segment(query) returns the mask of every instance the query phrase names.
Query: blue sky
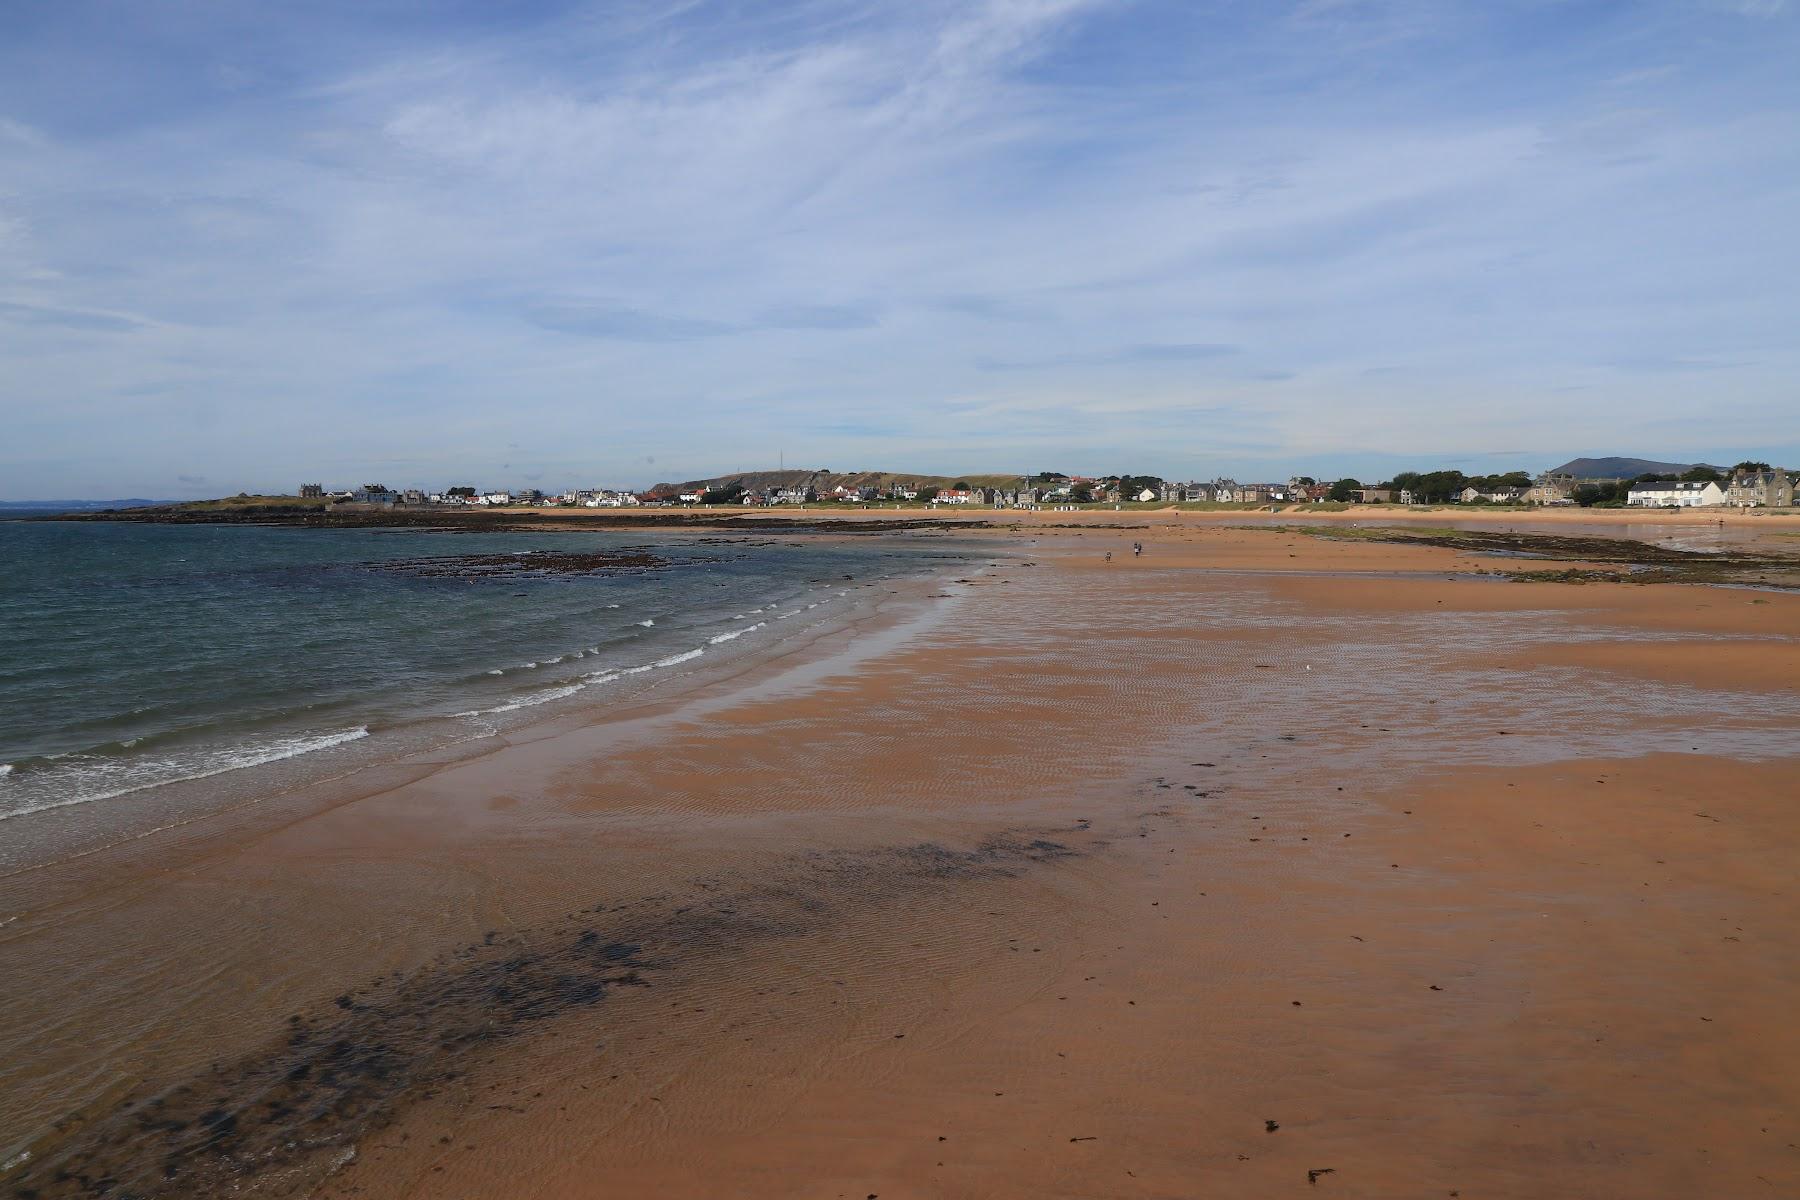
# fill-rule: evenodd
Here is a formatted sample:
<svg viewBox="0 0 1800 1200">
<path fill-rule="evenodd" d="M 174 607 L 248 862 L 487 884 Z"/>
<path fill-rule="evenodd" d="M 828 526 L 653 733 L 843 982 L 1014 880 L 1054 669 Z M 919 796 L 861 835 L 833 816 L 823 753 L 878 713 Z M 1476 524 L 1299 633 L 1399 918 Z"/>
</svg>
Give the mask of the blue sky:
<svg viewBox="0 0 1800 1200">
<path fill-rule="evenodd" d="M 595 3 L 86 3 L 0 7 L 0 496 L 203 495 L 324 483 L 641 484 L 786 463 L 837 469 L 1139 471 L 1174 476 L 1383 475 L 1404 467 L 1540 468 L 1584 452 L 1800 462 L 1800 5 L 1779 1 L 1398 0 Z"/>
</svg>

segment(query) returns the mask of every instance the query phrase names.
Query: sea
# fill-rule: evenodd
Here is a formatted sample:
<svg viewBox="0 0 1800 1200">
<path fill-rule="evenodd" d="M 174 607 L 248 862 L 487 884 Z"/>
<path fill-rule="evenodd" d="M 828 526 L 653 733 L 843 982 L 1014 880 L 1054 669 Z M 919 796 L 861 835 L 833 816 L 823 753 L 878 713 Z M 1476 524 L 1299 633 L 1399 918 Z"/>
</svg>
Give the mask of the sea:
<svg viewBox="0 0 1800 1200">
<path fill-rule="evenodd" d="M 573 707 L 616 704 L 697 668 L 765 651 L 803 637 L 897 579 L 947 569 L 970 555 L 930 534 L 902 537 L 724 536 L 678 531 L 508 533 L 0 520 L 0 869 L 8 865 L 7 828 L 54 812 L 92 831 L 154 793 L 189 795 L 197 806 L 250 802 L 268 789 L 292 787 L 374 761 L 495 734 Z"/>
</svg>

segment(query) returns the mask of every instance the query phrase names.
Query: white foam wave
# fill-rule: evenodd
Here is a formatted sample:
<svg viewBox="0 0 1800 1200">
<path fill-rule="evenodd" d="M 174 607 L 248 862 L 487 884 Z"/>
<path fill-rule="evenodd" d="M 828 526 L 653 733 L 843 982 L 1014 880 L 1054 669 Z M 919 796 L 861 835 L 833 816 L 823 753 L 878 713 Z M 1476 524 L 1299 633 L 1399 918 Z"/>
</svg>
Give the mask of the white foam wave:
<svg viewBox="0 0 1800 1200">
<path fill-rule="evenodd" d="M 653 619 L 646 619 L 635 623 L 642 627 L 652 627 L 655 623 Z"/>
<path fill-rule="evenodd" d="M 582 690 L 586 685 L 582 683 L 574 683 L 529 694 L 496 706 L 473 713 L 463 715 L 481 715 L 514 711 L 539 705 L 574 694 Z"/>
<path fill-rule="evenodd" d="M 709 644 L 716 645 L 727 642 L 764 627 L 764 622 L 759 622 L 740 629 L 729 631 L 709 638 Z"/>
<path fill-rule="evenodd" d="M 172 784 L 208 778 L 324 750 L 369 736 L 366 725 L 328 734 L 287 736 L 248 746 L 213 748 L 146 762 L 129 758 L 96 761 L 74 768 L 74 794 L 63 794 L 58 798 L 0 814 L 0 820 L 113 798 Z M 81 791 L 84 784 L 97 790 Z"/>
<path fill-rule="evenodd" d="M 697 648 L 692 650 L 670 656 L 656 661 L 652 666 L 658 668 L 663 668 L 676 665 L 703 656 L 704 648 Z"/>
<path fill-rule="evenodd" d="M 499 676 L 504 674 L 504 669 L 491 669 L 486 672 L 488 675 Z"/>
</svg>

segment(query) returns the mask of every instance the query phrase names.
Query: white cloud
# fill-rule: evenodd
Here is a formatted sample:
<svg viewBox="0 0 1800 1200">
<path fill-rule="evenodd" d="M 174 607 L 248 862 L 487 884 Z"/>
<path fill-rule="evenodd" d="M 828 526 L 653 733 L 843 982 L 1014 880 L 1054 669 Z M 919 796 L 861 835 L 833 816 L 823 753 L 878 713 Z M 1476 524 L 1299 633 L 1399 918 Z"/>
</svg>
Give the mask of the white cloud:
<svg viewBox="0 0 1800 1200">
<path fill-rule="evenodd" d="M 1781 15 L 1787 8 L 1787 0 L 1716 0 L 1718 7 L 1747 17 L 1764 18 L 1771 18 Z"/>
<path fill-rule="evenodd" d="M 356 473 L 339 429 L 374 456 L 416 460 L 420 483 L 591 460 L 593 478 L 736 465 L 760 441 L 898 466 L 979 468 L 975 455 L 1108 446 L 1171 474 L 1207 446 L 1270 456 L 1372 446 L 1407 452 L 1539 444 L 1691 411 L 1695 385 L 1727 393 L 1744 438 L 1784 437 L 1778 399 L 1791 394 L 1799 237 L 1785 217 L 1800 194 L 1800 114 L 1777 69 L 1786 32 L 1671 3 L 1626 30 L 1555 28 L 1559 5 L 1452 11 L 1419 2 L 1314 3 L 1294 8 L 1026 0 L 905 5 L 816 2 L 749 17 L 717 5 L 580 7 L 544 26 L 330 40 L 249 71 L 231 46 L 158 108 L 68 123 L 0 95 L 0 395 L 26 408 L 43 463 L 188 462 L 219 487 L 282 485 L 314 458 Z M 63 484 L 48 464 L 37 477 L 9 465 L 9 489 L 159 491 L 152 478 Z M 1696 62 L 1690 21 L 1706 19 L 1713 61 Z M 1727 371 L 1654 370 L 1654 362 L 1751 364 Z"/>
</svg>

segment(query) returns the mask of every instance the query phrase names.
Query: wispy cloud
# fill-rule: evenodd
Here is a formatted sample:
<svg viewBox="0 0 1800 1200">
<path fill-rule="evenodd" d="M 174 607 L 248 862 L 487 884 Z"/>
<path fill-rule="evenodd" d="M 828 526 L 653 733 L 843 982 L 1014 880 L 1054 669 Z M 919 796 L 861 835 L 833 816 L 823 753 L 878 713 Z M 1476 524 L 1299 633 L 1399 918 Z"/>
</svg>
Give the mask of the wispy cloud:
<svg viewBox="0 0 1800 1200">
<path fill-rule="evenodd" d="M 612 304 L 559 301 L 527 305 L 523 315 L 533 324 L 545 329 L 588 337 L 650 343 L 687 341 L 724 335 L 734 332 L 734 327 L 726 323 L 697 318 L 657 314 Z"/>
<path fill-rule="evenodd" d="M 45 326 L 85 332 L 127 332 L 144 327 L 147 322 L 125 314 L 0 301 L 0 321 L 9 321 L 21 324 Z"/>
<path fill-rule="evenodd" d="M 835 330 L 851 330 L 873 328 L 878 322 L 873 306 L 858 305 L 791 304 L 768 309 L 759 315 L 756 322 L 761 327 L 775 329 L 824 331 Z"/>
<path fill-rule="evenodd" d="M 1717 5 L 1723 10 L 1754 18 L 1773 18 L 1779 16 L 1788 10 L 1788 0 L 1716 0 Z"/>
<path fill-rule="evenodd" d="M 1641 355 L 1615 360 L 1610 364 L 1626 371 L 1662 373 L 1708 372 L 1752 367 L 1756 363 L 1749 361 L 1734 361 L 1708 357 L 1683 357 L 1656 355 Z"/>
<path fill-rule="evenodd" d="M 1140 344 L 1091 353 L 1068 353 L 1021 359 L 978 358 L 977 362 L 982 369 L 992 371 L 1037 370 L 1084 366 L 1203 362 L 1227 357 L 1241 353 L 1241 347 L 1216 343 L 1170 343 L 1166 344 Z"/>
<path fill-rule="evenodd" d="M 542 5 L 244 7 L 232 21 L 172 0 L 122 7 L 69 0 L 0 40 L 0 404 L 12 407 L 7 490 L 51 495 L 282 486 L 323 475 L 344 481 L 399 459 L 417 483 L 559 474 L 632 481 L 746 465 L 746 455 L 974 471 L 1014 452 L 1179 474 L 1280 457 L 1479 453 L 1484 445 L 1539 447 L 1550 460 L 1651 419 L 1718 446 L 1721 420 L 1756 458 L 1790 444 L 1800 252 L 1796 12 L 1776 0 L 1657 0 L 1634 6 L 1362 0 L 1206 6 L 1167 0 L 809 0 L 801 5 L 569 1 Z"/>
</svg>

